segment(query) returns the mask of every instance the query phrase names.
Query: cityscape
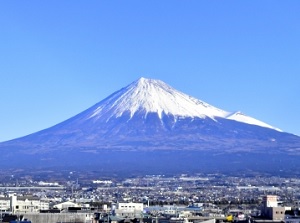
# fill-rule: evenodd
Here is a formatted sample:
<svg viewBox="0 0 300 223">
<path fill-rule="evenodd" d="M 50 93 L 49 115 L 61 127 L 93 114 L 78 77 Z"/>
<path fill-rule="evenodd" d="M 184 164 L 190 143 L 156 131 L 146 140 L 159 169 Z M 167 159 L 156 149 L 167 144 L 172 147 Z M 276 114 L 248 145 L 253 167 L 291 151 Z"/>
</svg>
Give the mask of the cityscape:
<svg viewBox="0 0 300 223">
<path fill-rule="evenodd" d="M 100 177 L 97 172 L 90 174 L 75 171 L 65 172 L 56 175 L 49 171 L 24 174 L 21 170 L 16 170 L 14 175 L 6 175 L 2 171 L 0 189 L 0 206 L 3 220 L 10 217 L 27 219 L 33 222 L 83 222 L 87 223 L 98 222 L 107 222 L 110 217 L 109 222 L 184 222 L 199 222 L 214 221 L 223 222 L 227 221 L 276 222 L 288 222 L 289 211 L 299 209 L 300 202 L 300 179 L 296 176 L 275 176 L 251 172 L 232 175 L 217 173 L 205 173 L 193 174 L 128 176 Z M 266 198 L 271 199 L 273 203 L 270 207 L 279 209 L 281 214 L 273 215 L 263 210 Z M 299 221 L 300 217 L 295 217 Z"/>
</svg>

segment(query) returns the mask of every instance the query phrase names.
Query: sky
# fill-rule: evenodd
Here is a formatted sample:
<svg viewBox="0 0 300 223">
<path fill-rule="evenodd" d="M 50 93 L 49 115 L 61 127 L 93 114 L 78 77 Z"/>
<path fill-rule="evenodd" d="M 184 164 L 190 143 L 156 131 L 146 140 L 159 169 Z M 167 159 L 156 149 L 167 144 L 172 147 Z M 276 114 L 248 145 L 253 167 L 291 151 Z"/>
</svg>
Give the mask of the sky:
<svg viewBox="0 0 300 223">
<path fill-rule="evenodd" d="M 143 1 L 121 0 L 97 1 L 89 0 L 15 1 L 0 1 L 0 142 L 24 136 L 55 125 L 85 110 L 121 88 L 142 77 L 160 79 L 178 90 L 226 111 L 240 111 L 250 116 L 290 133 L 300 135 L 300 12 L 300 1 L 254 0 L 249 1 L 231 0 L 224 1 L 208 0 L 162 0 Z"/>
</svg>

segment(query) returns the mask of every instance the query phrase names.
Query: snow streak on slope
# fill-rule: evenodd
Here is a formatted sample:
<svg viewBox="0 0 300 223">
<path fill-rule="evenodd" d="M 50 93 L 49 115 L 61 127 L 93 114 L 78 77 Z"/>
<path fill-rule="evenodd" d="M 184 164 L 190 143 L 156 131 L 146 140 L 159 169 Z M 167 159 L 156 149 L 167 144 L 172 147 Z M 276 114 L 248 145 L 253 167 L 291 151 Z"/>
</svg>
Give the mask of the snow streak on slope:
<svg viewBox="0 0 300 223">
<path fill-rule="evenodd" d="M 160 119 L 163 114 L 172 115 L 175 117 L 196 117 L 203 118 L 208 117 L 213 119 L 219 117 L 238 121 L 239 122 L 256 125 L 277 130 L 279 130 L 265 123 L 250 117 L 244 115 L 239 112 L 233 114 L 229 112 L 219 109 L 193 97 L 178 91 L 160 80 L 141 78 L 124 88 L 114 93 L 102 101 L 95 105 L 96 107 L 88 118 L 93 118 L 97 119 L 101 117 L 106 117 L 107 121 L 114 117 L 120 117 L 125 114 L 130 114 L 130 117 L 137 113 L 147 116 L 148 113 L 157 113 Z"/>
<path fill-rule="evenodd" d="M 228 119 L 249 124 L 256 125 L 263 127 L 274 129 L 281 132 L 283 131 L 281 130 L 263 122 L 248 116 L 238 111 L 238 112 L 233 113 L 226 117 Z"/>
</svg>

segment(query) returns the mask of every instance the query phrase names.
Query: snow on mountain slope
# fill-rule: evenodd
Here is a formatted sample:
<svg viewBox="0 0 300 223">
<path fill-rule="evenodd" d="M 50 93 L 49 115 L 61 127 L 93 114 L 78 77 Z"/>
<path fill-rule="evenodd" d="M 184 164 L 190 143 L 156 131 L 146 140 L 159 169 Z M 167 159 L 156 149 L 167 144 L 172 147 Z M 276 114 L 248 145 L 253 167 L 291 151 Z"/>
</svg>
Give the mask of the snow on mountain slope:
<svg viewBox="0 0 300 223">
<path fill-rule="evenodd" d="M 222 117 L 228 115 L 228 112 L 222 110 L 214 107 L 204 102 L 178 91 L 161 81 L 152 79 L 141 78 L 105 99 L 93 113 L 90 117 L 96 117 L 105 113 L 110 112 L 112 117 L 119 117 L 123 114 L 129 111 L 132 118 L 132 116 L 137 112 L 144 112 L 146 116 L 149 113 L 158 113 L 158 115 L 161 119 L 163 113 L 182 117 L 198 117 L 202 118 L 206 117 L 214 118 L 215 116 Z"/>
<path fill-rule="evenodd" d="M 176 118 L 179 117 L 196 117 L 203 118 L 208 117 L 212 119 L 219 117 L 245 123 L 273 129 L 279 131 L 280 130 L 269 125 L 239 112 L 232 113 L 222 110 L 202 101 L 176 90 L 162 81 L 153 79 L 148 79 L 143 77 L 124 88 L 114 93 L 99 103 L 89 116 L 89 119 L 93 118 L 97 119 L 103 116 L 107 117 L 108 120 L 113 117 L 119 117 L 130 112 L 130 118 L 136 113 L 142 114 L 146 117 L 148 113 L 157 113 L 160 119 L 163 114 L 172 115 Z"/>
<path fill-rule="evenodd" d="M 282 130 L 281 130 L 263 122 L 248 116 L 244 114 L 239 111 L 237 112 L 235 112 L 226 117 L 228 119 L 249 124 L 256 125 L 263 127 L 269 128 L 282 132 Z"/>
</svg>

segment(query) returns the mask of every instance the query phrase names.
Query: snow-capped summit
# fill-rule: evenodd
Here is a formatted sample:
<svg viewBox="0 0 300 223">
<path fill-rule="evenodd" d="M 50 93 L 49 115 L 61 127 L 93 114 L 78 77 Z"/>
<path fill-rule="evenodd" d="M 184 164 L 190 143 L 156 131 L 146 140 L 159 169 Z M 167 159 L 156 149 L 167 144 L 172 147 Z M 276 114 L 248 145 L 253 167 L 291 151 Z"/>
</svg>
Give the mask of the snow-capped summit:
<svg viewBox="0 0 300 223">
<path fill-rule="evenodd" d="M 214 120 L 216 118 L 224 118 L 268 128 L 278 130 L 270 125 L 238 112 L 232 113 L 222 110 L 177 90 L 160 80 L 150 79 L 142 77 L 126 87 L 113 94 L 95 106 L 96 107 L 89 118 L 93 118 L 108 117 L 107 120 L 113 117 L 119 117 L 125 114 L 129 113 L 131 118 L 137 113 L 147 116 L 148 113 L 157 113 L 159 118 L 161 119 L 163 114 L 167 115 L 171 115 L 175 117 L 188 117 L 195 118 L 193 117 L 203 118 L 208 117 Z"/>
<path fill-rule="evenodd" d="M 112 117 L 119 117 L 123 114 L 129 112 L 131 117 L 137 112 L 141 112 L 146 115 L 149 113 L 157 113 L 161 119 L 163 113 L 167 115 L 172 115 L 182 117 L 199 117 L 203 118 L 207 116 L 212 118 L 215 116 L 223 117 L 227 115 L 227 112 L 214 107 L 204 102 L 178 91 L 162 81 L 153 79 L 148 79 L 143 77 L 105 99 L 94 112 L 91 117 L 99 116 L 104 113 L 110 113 Z"/>
</svg>

